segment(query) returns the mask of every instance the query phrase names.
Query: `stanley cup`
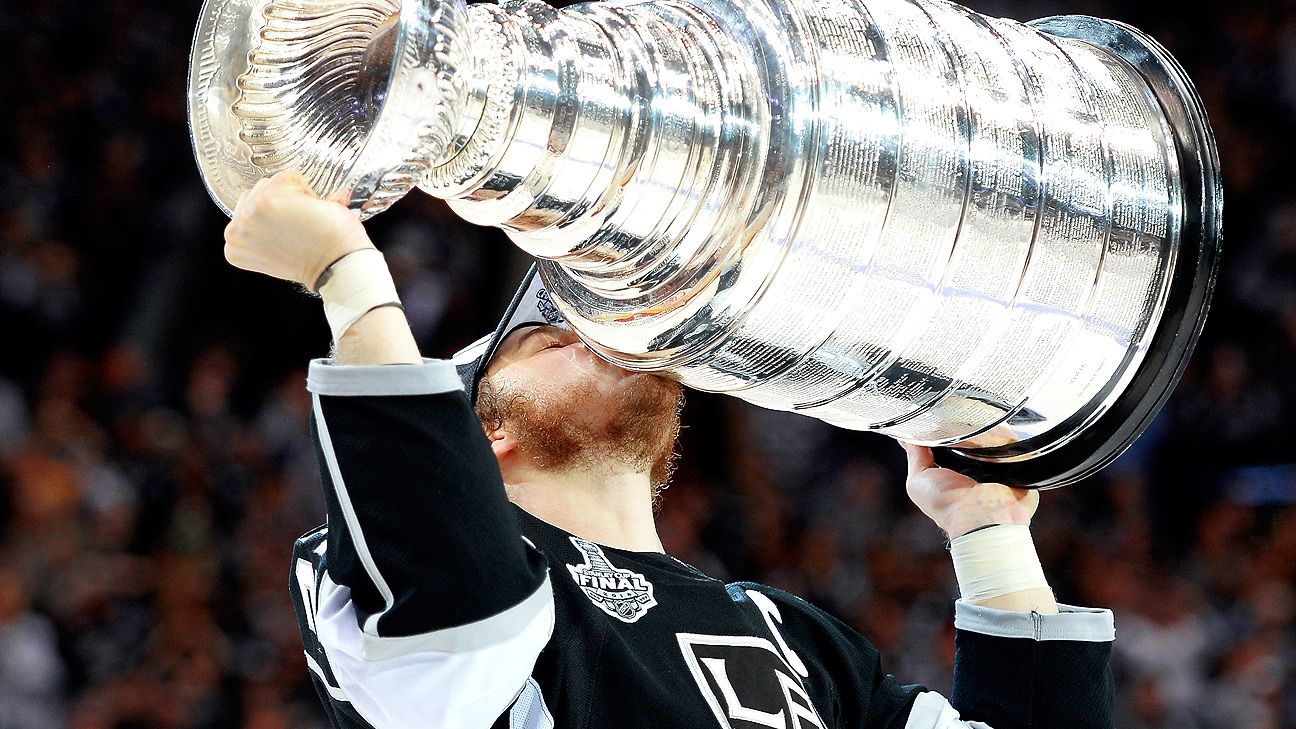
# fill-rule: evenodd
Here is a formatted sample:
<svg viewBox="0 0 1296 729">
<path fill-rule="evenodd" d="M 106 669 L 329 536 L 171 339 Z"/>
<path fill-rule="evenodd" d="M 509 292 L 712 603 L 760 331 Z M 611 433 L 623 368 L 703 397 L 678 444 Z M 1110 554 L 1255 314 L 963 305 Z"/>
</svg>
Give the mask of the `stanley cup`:
<svg viewBox="0 0 1296 729">
<path fill-rule="evenodd" d="M 226 212 L 257 179 L 287 169 L 299 169 L 320 194 L 347 196 L 361 217 L 382 211 L 416 184 L 472 223 L 502 227 L 517 245 L 536 257 L 553 303 L 590 348 L 622 368 L 667 372 L 688 386 L 937 447 L 938 460 L 979 478 L 1020 485 L 1058 487 L 1089 475 L 1119 455 L 1152 420 L 1178 379 L 1202 326 L 1215 276 L 1222 207 L 1217 154 L 1201 101 L 1180 66 L 1150 37 L 1119 23 L 1074 15 L 1023 24 L 983 16 L 941 0 L 612 0 L 556 9 L 532 0 L 463 6 L 460 0 L 207 0 L 194 41 L 189 96 L 194 147 L 209 190 Z"/>
</svg>

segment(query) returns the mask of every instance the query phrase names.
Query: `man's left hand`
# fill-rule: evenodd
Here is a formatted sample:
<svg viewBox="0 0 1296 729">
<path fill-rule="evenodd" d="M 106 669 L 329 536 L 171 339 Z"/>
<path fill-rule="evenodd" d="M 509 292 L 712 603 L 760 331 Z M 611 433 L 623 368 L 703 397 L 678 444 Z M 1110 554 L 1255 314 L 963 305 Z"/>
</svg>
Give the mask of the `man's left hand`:
<svg viewBox="0 0 1296 729">
<path fill-rule="evenodd" d="M 1019 524 L 1028 525 L 1039 503 L 1039 494 L 1034 490 L 1015 488 L 995 483 L 980 483 L 955 471 L 936 466 L 931 448 L 902 443 L 908 462 L 907 492 L 912 501 L 952 539 L 984 526 L 995 524 Z"/>
</svg>

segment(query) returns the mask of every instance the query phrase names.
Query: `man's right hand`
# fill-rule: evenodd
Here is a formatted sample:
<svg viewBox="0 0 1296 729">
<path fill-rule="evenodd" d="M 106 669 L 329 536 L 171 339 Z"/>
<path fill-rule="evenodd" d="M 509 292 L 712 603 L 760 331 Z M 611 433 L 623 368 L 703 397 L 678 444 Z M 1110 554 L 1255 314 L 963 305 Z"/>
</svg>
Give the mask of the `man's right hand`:
<svg viewBox="0 0 1296 729">
<path fill-rule="evenodd" d="M 240 197 L 231 221 L 225 230 L 225 256 L 228 262 L 239 268 L 299 283 L 311 290 L 325 268 L 349 252 L 374 247 L 360 221 L 342 202 L 318 198 L 299 172 L 287 171 L 259 181 Z"/>
</svg>

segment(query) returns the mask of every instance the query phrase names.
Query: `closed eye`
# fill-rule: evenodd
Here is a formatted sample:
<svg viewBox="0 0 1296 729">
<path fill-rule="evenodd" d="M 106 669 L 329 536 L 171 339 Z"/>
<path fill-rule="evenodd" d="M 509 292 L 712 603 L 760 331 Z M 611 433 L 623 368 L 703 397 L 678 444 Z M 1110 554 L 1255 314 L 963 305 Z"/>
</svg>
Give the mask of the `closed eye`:
<svg viewBox="0 0 1296 729">
<path fill-rule="evenodd" d="M 541 346 L 537 348 L 537 352 L 543 351 L 549 349 L 561 348 L 575 342 L 574 338 L 563 337 L 552 333 L 547 332 L 538 336 Z"/>
<path fill-rule="evenodd" d="M 536 354 L 548 349 L 560 348 L 577 342 L 578 338 L 574 334 L 549 325 L 542 325 L 529 329 L 523 336 L 523 341 L 521 345 L 528 356 Z"/>
</svg>

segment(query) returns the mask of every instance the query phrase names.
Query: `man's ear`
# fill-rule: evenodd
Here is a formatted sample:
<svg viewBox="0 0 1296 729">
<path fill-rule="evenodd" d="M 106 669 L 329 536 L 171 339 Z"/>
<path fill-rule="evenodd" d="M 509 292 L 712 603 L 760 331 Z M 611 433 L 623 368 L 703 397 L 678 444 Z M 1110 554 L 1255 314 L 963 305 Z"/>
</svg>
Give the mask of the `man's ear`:
<svg viewBox="0 0 1296 729">
<path fill-rule="evenodd" d="M 492 450 L 497 460 L 502 468 L 507 459 L 516 453 L 519 443 L 505 428 L 500 428 L 488 434 Z"/>
</svg>

